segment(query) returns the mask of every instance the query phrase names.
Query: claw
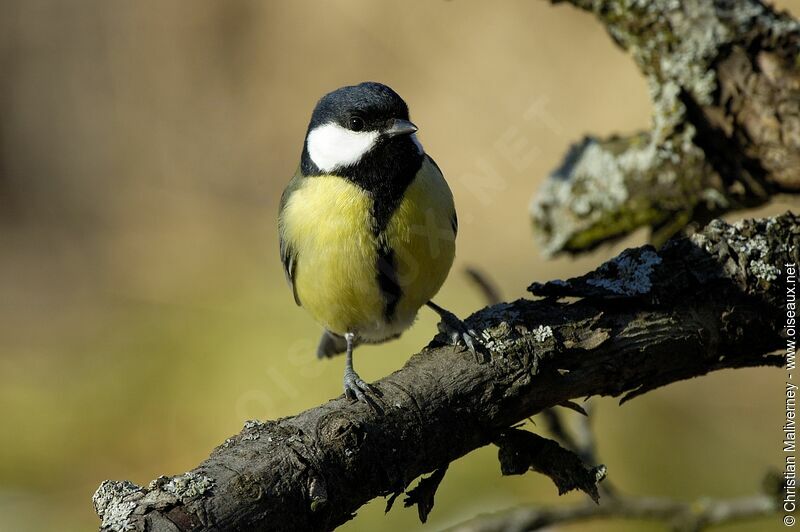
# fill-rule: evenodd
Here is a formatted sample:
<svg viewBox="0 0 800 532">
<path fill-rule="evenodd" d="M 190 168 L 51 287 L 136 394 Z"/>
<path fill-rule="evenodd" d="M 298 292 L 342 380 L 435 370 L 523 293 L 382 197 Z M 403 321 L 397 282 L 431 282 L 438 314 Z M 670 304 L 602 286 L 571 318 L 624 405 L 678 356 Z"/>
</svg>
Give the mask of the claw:
<svg viewBox="0 0 800 532">
<path fill-rule="evenodd" d="M 375 398 L 382 396 L 382 393 L 375 387 L 364 381 L 354 372 L 347 372 L 344 378 L 344 390 L 345 396 L 353 402 L 361 402 L 367 404 L 370 408 L 379 413 L 382 412 L 382 409 L 378 404 Z"/>
<path fill-rule="evenodd" d="M 478 360 L 479 356 L 475 344 L 482 345 L 480 338 L 474 330 L 467 327 L 465 323 L 459 319 L 452 313 L 443 309 L 436 309 L 440 316 L 441 320 L 438 325 L 438 329 L 449 338 L 454 345 L 460 345 L 465 346 Z"/>
</svg>

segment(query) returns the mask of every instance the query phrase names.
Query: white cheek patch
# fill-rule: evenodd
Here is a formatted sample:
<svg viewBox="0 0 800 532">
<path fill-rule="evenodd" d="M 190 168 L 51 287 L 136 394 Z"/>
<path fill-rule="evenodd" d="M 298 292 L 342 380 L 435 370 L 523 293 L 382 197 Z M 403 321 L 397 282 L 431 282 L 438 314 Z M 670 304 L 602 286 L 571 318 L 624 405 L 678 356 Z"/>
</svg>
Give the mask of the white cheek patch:
<svg viewBox="0 0 800 532">
<path fill-rule="evenodd" d="M 308 135 L 307 147 L 310 158 L 321 171 L 328 172 L 355 164 L 368 152 L 373 148 L 380 134 L 376 131 L 362 131 L 358 132 L 349 130 L 331 122 L 314 128 Z"/>
</svg>

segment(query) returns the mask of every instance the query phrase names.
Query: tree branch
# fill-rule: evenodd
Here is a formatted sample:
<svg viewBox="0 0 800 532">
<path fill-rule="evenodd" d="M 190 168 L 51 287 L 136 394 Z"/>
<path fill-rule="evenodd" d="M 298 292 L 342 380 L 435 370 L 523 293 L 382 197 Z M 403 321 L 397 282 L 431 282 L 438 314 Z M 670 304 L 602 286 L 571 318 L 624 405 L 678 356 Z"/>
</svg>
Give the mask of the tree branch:
<svg viewBox="0 0 800 532">
<path fill-rule="evenodd" d="M 723 212 L 765 204 L 773 194 L 800 192 L 800 62 L 796 61 L 800 42 L 800 23 L 785 13 L 779 13 L 758 0 L 703 0 L 638 2 L 634 0 L 568 0 L 573 4 L 596 15 L 617 44 L 629 52 L 648 82 L 653 106 L 653 125 L 650 131 L 604 139 L 587 137 L 570 149 L 559 169 L 553 171 L 531 204 L 533 223 L 545 254 L 586 251 L 641 227 L 651 227 L 653 244 L 659 246 L 693 219 L 703 225 Z"/>
<path fill-rule="evenodd" d="M 357 508 L 374 498 L 404 491 L 417 476 L 437 470 L 473 450 L 498 440 L 510 426 L 542 410 L 592 395 L 634 396 L 662 385 L 727 368 L 783 365 L 783 356 L 773 354 L 781 345 L 783 286 L 778 280 L 785 263 L 797 263 L 800 227 L 797 217 L 789 213 L 778 218 L 728 225 L 717 221 L 695 237 L 672 241 L 659 252 L 648 246 L 628 251 L 583 278 L 531 286 L 534 293 L 549 295 L 545 300 L 519 300 L 487 307 L 468 318 L 468 324 L 483 335 L 492 359 L 479 365 L 468 351 L 442 344 L 440 336 L 398 371 L 374 383 L 383 392 L 384 416 L 341 397 L 292 417 L 266 422 L 248 422 L 241 433 L 227 440 L 193 471 L 174 477 L 161 477 L 143 488 L 128 482 L 105 481 L 93 498 L 104 530 L 174 531 L 272 529 L 330 530 L 352 518 Z M 584 297 L 571 303 L 555 299 L 561 294 Z"/>
<path fill-rule="evenodd" d="M 776 499 L 765 494 L 732 499 L 705 499 L 689 502 L 676 501 L 672 499 L 651 497 L 617 497 L 601 505 L 583 503 L 574 505 L 545 508 L 535 507 L 523 507 L 492 515 L 481 516 L 451 529 L 451 532 L 524 532 L 543 529 L 550 526 L 600 518 L 614 518 L 665 521 L 675 530 L 694 532 L 709 526 L 772 515 L 778 507 Z"/>
<path fill-rule="evenodd" d="M 607 481 L 598 486 L 604 498 L 602 505 L 584 503 L 566 506 L 546 507 L 527 505 L 477 517 L 451 528 L 449 532 L 519 532 L 543 529 L 556 525 L 594 519 L 628 519 L 662 521 L 676 532 L 696 532 L 712 526 L 735 521 L 740 521 L 762 517 L 776 513 L 780 507 L 786 491 L 785 480 L 779 472 L 770 472 L 763 481 L 763 494 L 724 500 L 702 498 L 688 503 L 665 497 L 641 497 L 621 496 Z M 591 401 L 584 404 L 587 414 L 578 418 L 579 423 L 574 427 L 575 436 L 567 429 L 558 410 L 548 409 L 542 412 L 549 431 L 564 445 L 584 462 L 596 463 L 594 436 L 590 423 Z M 545 453 L 541 453 L 537 460 L 548 465 L 557 462 Z M 604 472 L 604 465 L 597 469 Z"/>
</svg>

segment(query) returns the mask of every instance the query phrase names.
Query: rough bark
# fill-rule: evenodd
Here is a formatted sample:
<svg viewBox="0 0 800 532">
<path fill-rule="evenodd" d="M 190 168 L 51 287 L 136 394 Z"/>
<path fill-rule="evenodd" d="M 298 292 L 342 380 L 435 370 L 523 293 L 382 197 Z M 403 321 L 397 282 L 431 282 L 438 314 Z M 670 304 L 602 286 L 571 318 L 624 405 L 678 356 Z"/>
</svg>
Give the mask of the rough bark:
<svg viewBox="0 0 800 532">
<path fill-rule="evenodd" d="M 509 437 L 509 428 L 539 411 L 592 395 L 633 396 L 669 383 L 726 368 L 783 365 L 784 358 L 774 352 L 781 347 L 781 312 L 785 294 L 781 274 L 785 264 L 799 261 L 800 227 L 796 216 L 787 214 L 778 218 L 728 225 L 717 221 L 695 236 L 671 241 L 660 252 L 648 246 L 629 250 L 582 278 L 532 285 L 531 291 L 546 298 L 495 304 L 472 315 L 466 322 L 483 336 L 489 352 L 481 363 L 466 351 L 435 340 L 398 371 L 374 383 L 382 392 L 383 414 L 341 397 L 292 417 L 267 422 L 249 421 L 242 431 L 215 449 L 209 458 L 189 473 L 157 479 L 144 488 L 128 482 L 104 481 L 93 498 L 104 530 L 176 531 L 195 530 L 329 530 L 352 518 L 359 507 L 375 497 L 401 493 L 421 474 L 438 472 L 409 493 L 410 501 L 424 504 L 426 516 L 447 464 L 475 449 L 497 441 L 499 446 L 525 438 Z M 519 472 L 519 460 L 510 460 L 507 472 Z M 535 457 L 528 456 L 528 467 L 537 469 Z M 558 300 L 564 294 L 582 299 Z M 559 471 L 543 471 L 555 479 Z"/>
<path fill-rule="evenodd" d="M 800 192 L 800 23 L 786 13 L 779 13 L 757 0 L 656 0 L 645 2 L 634 0 L 569 0 L 571 4 L 595 14 L 617 44 L 629 52 L 648 82 L 654 111 L 652 130 L 604 140 L 589 136 L 571 148 L 560 168 L 552 172 L 531 205 L 534 226 L 545 254 L 586 251 L 641 227 L 651 227 L 653 244 L 658 245 L 693 220 L 705 225 L 709 219 L 727 211 L 764 204 L 775 194 Z"/>
</svg>

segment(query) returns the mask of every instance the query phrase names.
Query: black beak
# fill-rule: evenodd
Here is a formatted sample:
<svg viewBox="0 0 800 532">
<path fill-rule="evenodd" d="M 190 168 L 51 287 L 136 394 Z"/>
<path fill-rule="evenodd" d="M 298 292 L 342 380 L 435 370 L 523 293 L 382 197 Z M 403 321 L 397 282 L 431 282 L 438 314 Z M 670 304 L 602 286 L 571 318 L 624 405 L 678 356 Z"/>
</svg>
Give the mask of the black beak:
<svg viewBox="0 0 800 532">
<path fill-rule="evenodd" d="M 412 134 L 418 130 L 417 126 L 408 120 L 398 119 L 391 119 L 388 126 L 383 132 L 383 134 L 388 137 L 394 137 L 400 135 L 405 135 Z"/>
</svg>

